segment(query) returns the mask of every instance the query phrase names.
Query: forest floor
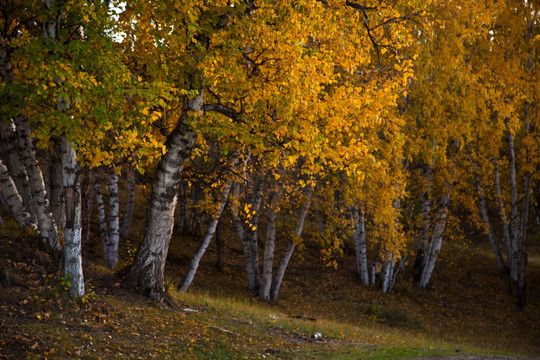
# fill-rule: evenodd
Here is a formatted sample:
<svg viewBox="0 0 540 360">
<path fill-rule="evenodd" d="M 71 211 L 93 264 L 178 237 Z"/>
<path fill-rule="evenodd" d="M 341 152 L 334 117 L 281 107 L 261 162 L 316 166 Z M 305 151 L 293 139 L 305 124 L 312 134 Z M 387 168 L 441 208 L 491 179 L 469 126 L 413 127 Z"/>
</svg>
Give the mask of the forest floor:
<svg viewBox="0 0 540 360">
<path fill-rule="evenodd" d="M 107 269 L 101 259 L 99 237 L 94 235 L 86 249 L 85 272 L 88 294 L 83 301 L 73 302 L 65 294 L 66 283 L 59 277 L 58 259 L 39 249 L 37 238 L 0 229 L 0 328 L 0 359 L 151 359 L 402 359 L 497 359 L 540 358 L 540 258 L 536 240 L 529 263 L 528 304 L 524 309 L 519 309 L 513 296 L 508 294 L 506 276 L 498 273 L 492 256 L 484 244 L 445 242 L 430 289 L 419 289 L 411 279 L 410 270 L 401 273 L 391 293 L 384 295 L 379 289 L 362 286 L 356 277 L 353 255 L 347 254 L 337 259 L 338 269 L 326 266 L 316 245 L 312 244 L 295 254 L 285 277 L 279 301 L 273 305 L 260 302 L 246 290 L 241 245 L 226 226 L 221 232 L 225 241 L 222 271 L 216 269 L 216 249 L 213 243 L 204 257 L 191 289 L 186 295 L 174 291 L 188 267 L 191 255 L 198 244 L 198 237 L 175 235 L 171 243 L 166 275 L 171 297 L 177 308 L 173 310 L 122 288 L 119 273 Z M 135 248 L 135 240 L 122 242 L 123 260 L 115 270 L 122 270 Z M 132 239 L 140 238 L 139 230 L 133 230 Z M 276 251 L 278 255 L 284 250 L 279 245 Z"/>
</svg>

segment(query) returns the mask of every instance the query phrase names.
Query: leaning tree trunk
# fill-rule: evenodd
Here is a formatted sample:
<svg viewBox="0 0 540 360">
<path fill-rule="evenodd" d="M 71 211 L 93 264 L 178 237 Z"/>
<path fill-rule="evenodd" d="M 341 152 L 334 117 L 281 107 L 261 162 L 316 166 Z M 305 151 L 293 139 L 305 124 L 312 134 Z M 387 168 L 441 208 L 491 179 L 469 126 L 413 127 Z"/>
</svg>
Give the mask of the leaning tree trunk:
<svg viewBox="0 0 540 360">
<path fill-rule="evenodd" d="M 435 224 L 434 224 L 429 246 L 425 255 L 426 256 L 425 265 L 420 276 L 419 286 L 424 288 L 428 286 L 432 274 L 437 260 L 438 254 L 442 245 L 442 239 L 445 227 L 447 216 L 447 212 L 450 199 L 450 192 L 442 196 L 440 200 Z"/>
<path fill-rule="evenodd" d="M 475 186 L 477 191 L 478 201 L 478 205 L 482 221 L 484 224 L 491 245 L 497 262 L 498 268 L 500 272 L 506 272 L 507 267 L 502 257 L 498 242 L 497 242 L 489 217 L 486 203 L 482 187 L 477 161 L 472 154 L 470 154 L 473 167 L 474 176 L 475 180 Z"/>
<path fill-rule="evenodd" d="M 119 206 L 118 183 L 118 176 L 116 173 L 112 172 L 109 179 L 109 202 L 110 206 L 109 210 L 109 240 L 110 246 L 109 251 L 106 255 L 106 263 L 109 268 L 113 268 L 116 264 L 118 260 L 118 252 L 120 232 L 119 225 Z"/>
<path fill-rule="evenodd" d="M 129 235 L 130 230 L 133 218 L 135 205 L 135 190 L 134 175 L 132 171 L 131 171 L 126 175 L 127 180 L 126 199 L 126 205 L 125 212 L 122 224 L 120 231 L 120 237 L 127 238 Z"/>
<path fill-rule="evenodd" d="M 13 143 L 9 144 L 12 149 L 17 148 L 20 159 L 20 163 L 8 164 L 11 167 L 24 167 L 28 177 L 28 181 L 31 193 L 32 206 L 27 206 L 33 212 L 37 219 L 40 236 L 43 242 L 53 249 L 60 250 L 61 246 L 59 240 L 57 231 L 46 194 L 43 176 L 33 151 L 28 118 L 24 115 L 17 115 L 12 117 L 15 127 L 15 137 L 9 125 L 2 121 L 6 119 L 0 119 L 3 123 L 2 128 L 2 138 L 8 140 L 17 142 L 18 147 Z M 7 46 L 2 35 L 0 33 L 0 74 L 5 83 L 11 83 L 14 79 L 13 67 L 9 55 Z"/>
<path fill-rule="evenodd" d="M 313 191 L 313 187 L 309 186 L 305 195 L 307 198 L 299 212 L 298 219 L 294 234 L 295 238 L 289 244 L 283 257 L 280 262 L 278 267 L 272 284 L 270 296 L 272 301 L 277 301 L 280 288 L 286 269 L 289 263 L 296 246 L 296 242 L 300 237 L 302 233 L 305 220 L 309 210 L 311 202 L 311 198 Z"/>
<path fill-rule="evenodd" d="M 7 168 L 0 159 L 0 187 L 9 208 L 16 222 L 23 231 L 29 228 L 37 230 L 37 225 L 32 221 L 32 217 L 25 207 L 22 199 L 18 192 L 14 182 L 11 177 Z"/>
<path fill-rule="evenodd" d="M 78 168 L 76 160 L 76 154 L 73 148 L 73 143 L 68 142 L 62 137 L 62 161 L 63 185 L 65 193 L 66 221 L 64 232 L 64 270 L 66 278 L 71 282 L 71 286 L 69 290 L 70 294 L 73 298 L 80 298 L 84 296 L 85 290 L 82 263 L 82 251 L 81 247 L 82 241 L 81 214 L 81 196 L 79 178 L 77 172 Z"/>
<path fill-rule="evenodd" d="M 355 204 L 350 210 L 350 214 L 353 225 L 353 237 L 355 248 L 357 267 L 357 271 L 360 277 L 361 283 L 364 285 L 369 285 L 369 279 L 367 259 L 367 246 L 366 241 L 365 218 L 365 214 L 362 208 L 360 208 Z"/>
<path fill-rule="evenodd" d="M 177 126 L 169 135 L 166 142 L 166 152 L 162 157 L 156 170 L 152 185 L 152 190 L 145 221 L 145 230 L 142 242 L 138 249 L 134 262 L 124 282 L 126 286 L 136 289 L 162 301 L 165 292 L 164 279 L 165 264 L 174 223 L 174 211 L 176 206 L 179 186 L 185 162 L 195 144 L 196 134 L 185 129 L 188 108 L 185 108 Z M 200 110 L 202 105 L 202 92 L 199 99 L 192 103 L 200 104 L 199 109 L 190 110 Z"/>
<path fill-rule="evenodd" d="M 225 205 L 226 204 L 233 181 L 232 177 L 231 179 L 227 180 L 218 200 L 218 207 L 213 214 L 205 234 L 192 259 L 187 273 L 178 287 L 179 290 L 183 292 L 187 292 L 193 280 L 201 260 L 215 232 Z M 235 166 L 239 156 L 234 155 L 231 166 L 231 170 Z"/>
</svg>

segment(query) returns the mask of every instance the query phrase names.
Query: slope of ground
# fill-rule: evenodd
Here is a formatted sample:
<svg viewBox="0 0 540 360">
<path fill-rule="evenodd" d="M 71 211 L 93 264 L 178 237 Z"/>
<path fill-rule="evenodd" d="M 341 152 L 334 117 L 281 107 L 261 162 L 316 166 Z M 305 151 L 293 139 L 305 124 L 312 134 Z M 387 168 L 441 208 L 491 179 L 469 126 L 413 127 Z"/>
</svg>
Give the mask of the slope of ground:
<svg viewBox="0 0 540 360">
<path fill-rule="evenodd" d="M 240 244 L 225 226 L 224 269 L 217 272 L 215 265 L 215 247 L 211 247 L 205 257 L 189 294 L 179 294 L 174 290 L 188 266 L 190 257 L 198 242 L 196 237 L 174 235 L 166 274 L 177 310 L 166 309 L 150 300 L 122 289 L 118 275 L 104 268 L 100 253 L 99 238 L 95 235 L 86 251 L 85 271 L 89 296 L 77 304 L 65 297 L 65 284 L 59 277 L 58 259 L 39 249 L 39 239 L 7 232 L 0 236 L 0 265 L 5 281 L 0 288 L 0 358 L 97 359 L 131 358 L 136 359 L 258 359 L 392 359 L 457 355 L 463 359 L 480 359 L 476 353 L 540 355 L 540 261 L 535 255 L 531 258 L 529 276 L 529 305 L 524 309 L 518 309 L 513 298 L 507 294 L 505 276 L 497 273 L 493 259 L 485 248 L 464 249 L 461 245 L 446 244 L 430 290 L 420 290 L 403 273 L 391 294 L 383 295 L 379 290 L 360 286 L 354 271 L 354 258 L 348 254 L 341 260 L 338 269 L 325 268 L 314 246 L 296 254 L 286 275 L 279 302 L 275 304 L 262 303 L 246 290 Z M 124 259 L 134 250 L 134 243 L 124 241 L 122 247 Z M 133 240 L 140 236 L 135 228 Z"/>
</svg>

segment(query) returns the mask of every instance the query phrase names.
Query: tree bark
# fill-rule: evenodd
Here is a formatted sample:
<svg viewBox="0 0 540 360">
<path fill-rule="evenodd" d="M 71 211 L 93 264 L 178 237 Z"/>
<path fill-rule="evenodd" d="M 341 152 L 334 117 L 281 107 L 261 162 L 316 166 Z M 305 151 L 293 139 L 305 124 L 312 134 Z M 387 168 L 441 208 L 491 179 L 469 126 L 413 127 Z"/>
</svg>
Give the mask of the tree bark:
<svg viewBox="0 0 540 360">
<path fill-rule="evenodd" d="M 367 246 L 366 241 L 365 218 L 365 214 L 362 208 L 360 208 L 355 204 L 350 210 L 350 214 L 353 225 L 353 238 L 355 246 L 356 257 L 357 265 L 357 269 L 362 285 L 369 285 L 369 278 L 367 260 Z"/>
<path fill-rule="evenodd" d="M 511 282 L 517 284 L 519 275 L 519 265 L 520 261 L 519 254 L 519 240 L 521 236 L 519 225 L 520 221 L 518 207 L 518 196 L 516 174 L 516 166 L 514 142 L 513 136 L 509 129 L 507 129 L 506 134 L 508 146 L 509 164 L 509 172 L 511 196 L 511 212 L 509 224 L 510 234 L 510 257 L 508 260 Z M 505 122 L 508 128 L 506 120 Z"/>
<path fill-rule="evenodd" d="M 96 199 L 99 221 L 102 242 L 103 248 L 103 253 L 105 261 L 107 262 L 108 254 L 111 248 L 109 235 L 108 224 L 103 197 L 101 190 L 101 182 L 97 178 L 93 186 Z"/>
<path fill-rule="evenodd" d="M 294 234 L 295 238 L 290 242 L 282 259 L 281 260 L 276 272 L 272 285 L 271 290 L 271 301 L 277 301 L 279 292 L 284 274 L 289 263 L 296 246 L 295 240 L 300 238 L 301 234 L 303 230 L 304 223 L 310 207 L 311 202 L 311 198 L 313 191 L 313 187 L 309 186 L 307 190 L 305 196 L 306 196 L 306 200 L 300 210 L 297 223 Z"/>
<path fill-rule="evenodd" d="M 200 103 L 199 109 L 185 106 L 178 124 L 168 137 L 166 143 L 166 152 L 162 157 L 156 170 L 152 185 L 152 190 L 145 221 L 145 229 L 142 242 L 137 251 L 134 262 L 124 282 L 125 285 L 161 299 L 165 291 L 164 284 L 164 272 L 166 259 L 174 223 L 174 211 L 176 206 L 180 181 L 185 162 L 195 144 L 196 134 L 186 129 L 185 124 L 188 110 L 200 110 L 202 106 L 202 91 L 199 100 L 192 103 Z"/>
<path fill-rule="evenodd" d="M 112 269 L 116 264 L 118 260 L 118 252 L 120 232 L 119 225 L 119 206 L 118 183 L 118 176 L 116 173 L 112 172 L 109 177 L 109 225 L 109 233 L 110 251 L 106 255 L 106 263 L 108 267 Z"/>
<path fill-rule="evenodd" d="M 84 278 L 83 274 L 81 246 L 82 242 L 81 213 L 81 194 L 77 171 L 76 153 L 73 148 L 73 144 L 62 138 L 62 159 L 63 187 L 65 192 L 66 222 L 64 230 L 64 270 L 66 278 L 71 282 L 71 286 L 69 290 L 70 295 L 74 298 L 79 298 L 83 297 L 85 293 Z"/>
<path fill-rule="evenodd" d="M 477 162 L 469 148 L 469 150 L 473 167 L 475 182 L 476 192 L 477 190 L 479 213 L 480 211 L 481 218 L 487 232 L 488 238 L 492 247 L 495 256 L 499 271 L 504 272 L 508 269 L 502 257 L 501 252 L 490 221 L 487 207 L 483 191 Z"/>
<path fill-rule="evenodd" d="M 267 218 L 267 227 L 263 258 L 263 269 L 261 285 L 259 294 L 259 298 L 264 301 L 270 301 L 270 294 L 272 283 L 272 275 L 274 258 L 275 246 L 276 220 L 277 217 L 276 208 L 280 198 L 279 194 L 273 192 L 269 202 Z"/>
<path fill-rule="evenodd" d="M 32 221 L 32 217 L 25 207 L 22 199 L 18 192 L 14 182 L 11 177 L 7 168 L 0 159 L 0 184 L 1 190 L 12 214 L 20 229 L 24 231 L 29 228 L 37 230 L 37 225 Z"/>
<path fill-rule="evenodd" d="M 504 200 L 501 187 L 500 180 L 500 175 L 498 159 L 495 155 L 493 160 L 494 168 L 494 182 L 496 193 L 498 211 L 503 231 L 503 243 L 505 244 L 507 252 L 507 267 L 510 268 L 511 266 L 512 250 L 508 218 L 505 211 Z"/>
<path fill-rule="evenodd" d="M 128 238 L 133 218 L 134 213 L 135 201 L 135 190 L 134 175 L 132 170 L 126 176 L 127 183 L 126 192 L 126 206 L 123 220 L 122 225 L 120 231 L 120 237 L 124 238 Z"/>
<path fill-rule="evenodd" d="M 450 192 L 442 196 L 439 202 L 436 221 L 433 228 L 429 246 L 425 255 L 426 256 L 425 265 L 421 274 L 420 275 L 420 279 L 419 286 L 424 288 L 428 286 L 431 277 L 437 260 L 438 254 L 442 245 L 442 239 L 445 227 L 447 216 L 447 212 L 450 199 Z"/>
</svg>

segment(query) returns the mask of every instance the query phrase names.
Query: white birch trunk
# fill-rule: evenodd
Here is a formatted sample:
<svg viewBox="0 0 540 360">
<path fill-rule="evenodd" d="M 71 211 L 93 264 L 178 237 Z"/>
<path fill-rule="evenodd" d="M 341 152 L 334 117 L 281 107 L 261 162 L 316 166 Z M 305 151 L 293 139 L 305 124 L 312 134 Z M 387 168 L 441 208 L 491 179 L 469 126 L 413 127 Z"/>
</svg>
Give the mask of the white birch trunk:
<svg viewBox="0 0 540 360">
<path fill-rule="evenodd" d="M 371 266 L 371 270 L 370 285 L 374 286 L 376 282 L 377 268 L 376 264 L 374 262 Z"/>
<path fill-rule="evenodd" d="M 503 197 L 502 190 L 500 182 L 500 173 L 499 169 L 498 158 L 495 156 L 493 160 L 494 166 L 494 182 L 496 193 L 498 211 L 503 231 L 503 243 L 505 244 L 507 252 L 507 264 L 508 268 L 512 265 L 510 264 L 512 255 L 510 234 L 508 218 L 506 214 Z"/>
<path fill-rule="evenodd" d="M 127 176 L 126 199 L 126 204 L 124 216 L 122 224 L 120 231 L 120 237 L 124 238 L 128 238 L 133 218 L 135 205 L 135 190 L 134 175 L 131 170 Z"/>
<path fill-rule="evenodd" d="M 357 271 L 360 277 L 361 283 L 364 285 L 369 285 L 369 278 L 367 260 L 367 246 L 366 241 L 365 218 L 365 214 L 362 208 L 360 208 L 355 204 L 350 210 L 350 214 L 354 229 L 353 234 L 353 238 L 355 246 L 356 259 L 357 265 Z"/>
<path fill-rule="evenodd" d="M 73 144 L 62 138 L 62 155 L 63 185 L 65 193 L 66 223 L 64 230 L 64 270 L 66 278 L 71 282 L 71 286 L 69 290 L 70 294 L 73 298 L 79 298 L 83 297 L 85 293 L 84 278 L 83 274 L 81 246 L 82 242 L 81 213 L 81 195 L 77 172 L 76 154 L 73 148 Z"/>
<path fill-rule="evenodd" d="M 109 181 L 109 203 L 110 207 L 109 218 L 109 240 L 110 246 L 109 251 L 106 255 L 106 264 L 109 268 L 113 268 L 116 264 L 118 260 L 118 252 L 120 231 L 119 226 L 119 206 L 118 183 L 118 175 L 114 172 L 110 174 Z"/>
<path fill-rule="evenodd" d="M 276 207 L 279 201 L 280 197 L 277 193 L 273 193 L 269 202 L 267 218 L 267 229 L 265 238 L 265 242 L 263 258 L 263 267 L 261 285 L 259 293 L 259 298 L 264 301 L 270 301 L 270 294 L 272 283 L 272 277 L 274 257 L 275 247 L 276 219 L 277 218 Z"/>
<path fill-rule="evenodd" d="M 489 217 L 486 203 L 482 188 L 477 161 L 471 153 L 471 159 L 473 167 L 474 176 L 475 180 L 475 186 L 477 191 L 479 212 L 480 212 L 481 218 L 487 231 L 488 238 L 492 247 L 495 256 L 499 271 L 504 272 L 507 268 L 503 258 L 502 257 L 498 242 L 497 242 Z"/>
<path fill-rule="evenodd" d="M 431 277 L 437 260 L 438 255 L 442 245 L 442 239 L 445 227 L 447 216 L 447 212 L 450 199 L 450 192 L 442 196 L 440 200 L 435 224 L 434 224 L 429 246 L 425 255 L 426 257 L 425 265 L 421 274 L 420 275 L 420 279 L 419 286 L 424 288 L 428 286 Z"/>
<path fill-rule="evenodd" d="M 96 180 L 93 187 L 95 195 L 98 213 L 100 229 L 103 247 L 103 251 L 104 257 L 106 261 L 111 246 L 110 243 L 107 218 L 103 198 L 101 190 L 101 184 L 99 180 Z"/>
<path fill-rule="evenodd" d="M 187 292 L 193 280 L 201 260 L 215 232 L 221 216 L 226 204 L 233 181 L 232 178 L 226 182 L 218 200 L 218 207 L 213 214 L 205 234 L 192 259 L 187 273 L 178 287 L 179 290 L 183 292 Z M 238 158 L 236 155 L 232 160 L 231 168 L 235 166 Z"/>
<path fill-rule="evenodd" d="M 507 128 L 506 137 L 507 137 L 509 161 L 509 170 L 511 198 L 511 212 L 509 224 L 510 234 L 510 258 L 508 259 L 508 263 L 510 271 L 510 277 L 512 282 L 517 283 L 519 275 L 518 276 L 519 270 L 518 269 L 520 260 L 519 257 L 519 251 L 518 247 L 520 236 L 520 223 L 518 207 L 518 195 L 516 175 L 516 166 L 514 142 L 512 133 Z"/>
<path fill-rule="evenodd" d="M 158 299 L 162 299 L 165 291 L 164 282 L 164 273 L 166 260 L 174 223 L 174 212 L 177 202 L 178 190 L 185 161 L 188 157 L 195 143 L 196 134 L 185 129 L 188 108 L 184 108 L 183 113 L 176 127 L 169 135 L 166 142 L 166 152 L 162 157 L 156 170 L 152 185 L 152 190 L 145 221 L 145 229 L 142 242 L 138 249 L 134 262 L 124 282 L 128 287 L 135 288 Z M 192 107 L 188 110 L 200 110 L 202 106 L 202 91 L 194 103 L 201 103 L 198 109 Z"/>
<path fill-rule="evenodd" d="M 289 244 L 283 257 L 280 262 L 278 267 L 272 284 L 270 297 L 272 301 L 277 301 L 279 292 L 284 274 L 289 263 L 296 246 L 294 239 Z M 307 190 L 306 197 L 307 198 L 300 210 L 297 223 L 294 234 L 296 239 L 300 238 L 303 230 L 304 223 L 310 207 L 311 201 L 311 197 L 314 189 L 310 186 Z"/>
<path fill-rule="evenodd" d="M 531 174 L 527 171 L 524 177 L 524 192 L 521 217 L 521 235 L 518 246 L 519 255 L 518 274 L 517 289 L 518 307 L 523 308 L 526 304 L 526 277 L 528 262 L 528 235 L 529 215 L 531 199 Z"/>
<path fill-rule="evenodd" d="M 382 292 L 386 294 L 387 293 L 388 293 L 392 282 L 392 278 L 394 271 L 394 265 L 395 257 L 393 253 L 392 253 L 387 260 L 384 261 L 383 264 L 381 275 L 381 282 Z"/>
<path fill-rule="evenodd" d="M 58 236 L 57 228 L 52 215 L 46 193 L 43 175 L 39 166 L 37 160 L 33 151 L 28 120 L 27 116 L 15 116 L 15 122 L 16 130 L 19 140 L 19 147 L 21 151 L 21 159 L 29 178 L 29 183 L 32 194 L 32 198 L 34 202 L 34 210 L 36 213 L 40 236 L 43 242 L 51 248 L 59 251 L 61 247 Z"/>
<path fill-rule="evenodd" d="M 32 217 L 25 207 L 22 199 L 18 192 L 14 182 L 13 181 L 6 166 L 5 166 L 0 159 L 0 184 L 1 190 L 12 214 L 20 229 L 24 231 L 28 228 L 35 230 L 37 230 L 37 225 L 32 221 Z"/>
</svg>

